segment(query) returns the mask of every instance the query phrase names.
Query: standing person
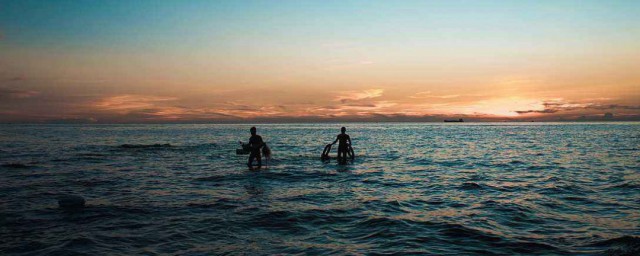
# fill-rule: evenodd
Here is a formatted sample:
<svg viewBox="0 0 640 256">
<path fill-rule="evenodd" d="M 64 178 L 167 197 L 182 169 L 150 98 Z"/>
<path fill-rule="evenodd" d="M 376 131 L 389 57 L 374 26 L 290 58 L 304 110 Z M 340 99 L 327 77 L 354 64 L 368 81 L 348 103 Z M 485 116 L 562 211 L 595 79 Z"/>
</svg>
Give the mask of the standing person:
<svg viewBox="0 0 640 256">
<path fill-rule="evenodd" d="M 351 140 L 349 135 L 347 134 L 346 133 L 346 128 L 342 126 L 341 130 L 341 134 L 337 135 L 337 136 L 336 140 L 330 145 L 334 145 L 338 142 L 339 142 L 338 147 L 338 161 L 342 163 L 345 163 L 347 159 L 347 156 L 349 152 L 351 144 Z"/>
<path fill-rule="evenodd" d="M 260 169 L 262 165 L 261 152 L 261 148 L 265 147 L 266 145 L 263 141 L 262 137 L 258 135 L 257 136 L 257 132 L 256 127 L 251 127 L 250 130 L 251 136 L 247 145 L 249 146 L 250 152 L 249 158 L 248 160 L 248 164 L 247 164 L 250 169 L 252 168 L 253 160 L 257 158 L 258 165 L 258 169 Z"/>
</svg>

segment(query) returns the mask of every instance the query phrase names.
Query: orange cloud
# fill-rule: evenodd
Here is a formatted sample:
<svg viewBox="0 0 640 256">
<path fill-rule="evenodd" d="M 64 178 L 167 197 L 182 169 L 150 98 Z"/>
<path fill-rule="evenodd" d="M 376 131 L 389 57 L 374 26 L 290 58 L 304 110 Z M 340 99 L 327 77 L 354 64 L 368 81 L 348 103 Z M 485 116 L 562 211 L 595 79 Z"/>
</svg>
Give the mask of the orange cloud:
<svg viewBox="0 0 640 256">
<path fill-rule="evenodd" d="M 579 102 L 568 102 L 561 98 L 550 99 L 532 97 L 502 97 L 471 99 L 471 94 L 463 95 L 433 95 L 428 91 L 407 95 L 393 96 L 388 99 L 383 97 L 384 89 L 368 89 L 357 91 L 349 91 L 332 94 L 319 95 L 312 101 L 277 101 L 273 103 L 266 101 L 251 101 L 247 99 L 236 99 L 232 101 L 207 100 L 189 101 L 185 98 L 150 95 L 127 94 L 104 97 L 90 104 L 94 112 L 69 112 L 78 117 L 94 117 L 101 122 L 138 122 L 173 122 L 244 121 L 257 120 L 278 122 L 280 120 L 345 120 L 372 121 L 376 120 L 399 121 L 435 121 L 448 118 L 462 118 L 473 120 L 503 120 L 532 119 L 557 120 L 553 118 L 576 118 L 582 115 L 603 115 L 604 111 L 615 113 L 617 118 L 637 114 L 640 107 L 633 104 L 605 104 L 607 101 Z M 442 99 L 437 102 L 425 102 L 418 100 L 411 100 L 411 96 L 438 97 Z M 608 111 L 614 108 L 618 111 Z"/>
<path fill-rule="evenodd" d="M 613 104 L 591 103 L 573 103 L 565 102 L 558 100 L 551 101 L 547 101 L 542 103 L 543 109 L 535 109 L 519 110 L 514 112 L 522 115 L 527 114 L 548 114 L 560 112 L 564 112 L 580 110 L 584 111 L 593 110 L 597 111 L 612 110 L 635 111 L 640 110 L 640 105 L 629 105 Z"/>
<path fill-rule="evenodd" d="M 409 97 L 412 98 L 416 99 L 433 98 L 446 99 L 457 98 L 461 96 L 462 95 L 457 94 L 443 95 L 433 95 L 432 96 L 431 91 L 427 91 L 423 92 L 419 92 Z"/>
<path fill-rule="evenodd" d="M 132 118 L 139 118 L 147 120 L 209 120 L 235 118 L 242 118 L 240 119 L 268 116 L 279 116 L 283 114 L 283 106 L 264 105 L 260 106 L 256 106 L 232 102 L 223 103 L 208 107 L 180 106 L 177 104 L 180 99 L 176 97 L 167 97 L 143 95 L 127 95 L 109 96 L 93 104 L 93 108 L 103 112 L 115 114 Z"/>
<path fill-rule="evenodd" d="M 158 102 L 174 101 L 178 99 L 175 97 L 162 97 L 154 96 L 132 95 L 119 95 L 105 98 L 96 103 L 94 106 L 95 107 L 102 110 L 122 112 L 126 113 L 130 111 L 137 110 L 145 109 L 156 108 Z"/>
<path fill-rule="evenodd" d="M 340 95 L 336 96 L 334 100 L 342 102 L 344 103 L 350 101 L 354 101 L 367 99 L 376 98 L 382 96 L 382 95 L 384 91 L 383 89 L 367 89 L 369 90 L 359 91 L 349 91 L 340 93 Z"/>
<path fill-rule="evenodd" d="M 38 95 L 40 92 L 32 90 L 25 90 L 8 88 L 4 88 L 0 87 L 0 99 L 5 98 L 15 98 L 19 99 L 28 98 Z"/>
</svg>

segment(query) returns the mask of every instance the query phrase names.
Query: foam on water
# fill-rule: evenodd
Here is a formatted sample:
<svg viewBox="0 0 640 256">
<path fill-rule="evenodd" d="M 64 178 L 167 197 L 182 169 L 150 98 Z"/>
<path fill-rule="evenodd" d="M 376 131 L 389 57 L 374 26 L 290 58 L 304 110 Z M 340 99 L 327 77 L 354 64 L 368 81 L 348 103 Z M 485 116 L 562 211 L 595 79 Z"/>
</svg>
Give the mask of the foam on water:
<svg viewBox="0 0 640 256">
<path fill-rule="evenodd" d="M 597 254 L 632 255 L 640 252 L 640 123 L 520 124 L 495 124 L 347 124 L 356 152 L 356 161 L 345 166 L 319 160 L 324 145 L 334 140 L 341 124 L 319 124 L 260 125 L 258 131 L 269 144 L 274 153 L 268 169 L 257 172 L 246 171 L 246 156 L 235 156 L 238 140 L 248 140 L 248 125 L 0 125 L 0 253 L 51 254 L 211 254 L 216 253 L 253 254 L 364 254 L 368 253 L 485 254 Z M 88 201 L 85 209 L 58 209 L 56 198 L 61 194 L 81 195 Z"/>
</svg>

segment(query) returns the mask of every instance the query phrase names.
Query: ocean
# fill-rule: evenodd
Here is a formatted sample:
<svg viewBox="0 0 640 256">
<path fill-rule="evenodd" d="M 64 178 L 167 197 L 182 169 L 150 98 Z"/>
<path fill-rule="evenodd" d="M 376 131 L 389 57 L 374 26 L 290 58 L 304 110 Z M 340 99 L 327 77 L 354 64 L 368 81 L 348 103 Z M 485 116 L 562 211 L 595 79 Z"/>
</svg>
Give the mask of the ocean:
<svg viewBox="0 0 640 256">
<path fill-rule="evenodd" d="M 343 255 L 394 254 L 470 255 L 475 254 L 503 255 L 526 254 L 561 255 L 638 255 L 640 251 L 640 122 L 614 123 L 358 123 L 336 124 L 257 124 L 258 132 L 270 146 L 274 156 L 261 171 L 249 171 L 246 165 L 247 155 L 235 155 L 240 141 L 248 141 L 250 125 L 211 124 L 69 125 L 0 124 L 0 254 L 100 255 L 165 254 L 198 255 L 334 254 Z M 324 146 L 334 140 L 341 126 L 346 126 L 353 142 L 356 159 L 345 165 L 319 159 Z M 62 195 L 78 195 L 86 199 L 85 208 L 69 209 L 59 208 L 57 199 Z"/>
</svg>

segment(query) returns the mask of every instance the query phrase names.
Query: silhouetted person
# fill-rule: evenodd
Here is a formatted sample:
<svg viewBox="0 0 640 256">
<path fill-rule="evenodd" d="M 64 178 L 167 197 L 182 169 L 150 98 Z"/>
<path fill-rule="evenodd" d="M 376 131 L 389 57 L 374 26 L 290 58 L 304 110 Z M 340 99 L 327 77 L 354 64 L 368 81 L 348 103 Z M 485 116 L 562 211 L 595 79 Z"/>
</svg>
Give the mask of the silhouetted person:
<svg viewBox="0 0 640 256">
<path fill-rule="evenodd" d="M 341 162 L 346 162 L 347 156 L 349 154 L 351 145 L 351 141 L 350 136 L 346 134 L 346 128 L 342 126 L 341 130 L 341 134 L 338 135 L 336 139 L 331 145 L 335 145 L 338 141 L 339 142 L 338 147 L 338 161 Z"/>
<path fill-rule="evenodd" d="M 248 161 L 248 167 L 251 168 L 253 167 L 253 159 L 257 159 L 258 164 L 258 168 L 261 168 L 262 164 L 261 153 L 261 148 L 265 147 L 266 145 L 263 141 L 262 137 L 256 134 L 256 127 L 252 127 L 250 128 L 251 136 L 247 145 L 249 146 L 250 152 L 250 153 Z"/>
</svg>

